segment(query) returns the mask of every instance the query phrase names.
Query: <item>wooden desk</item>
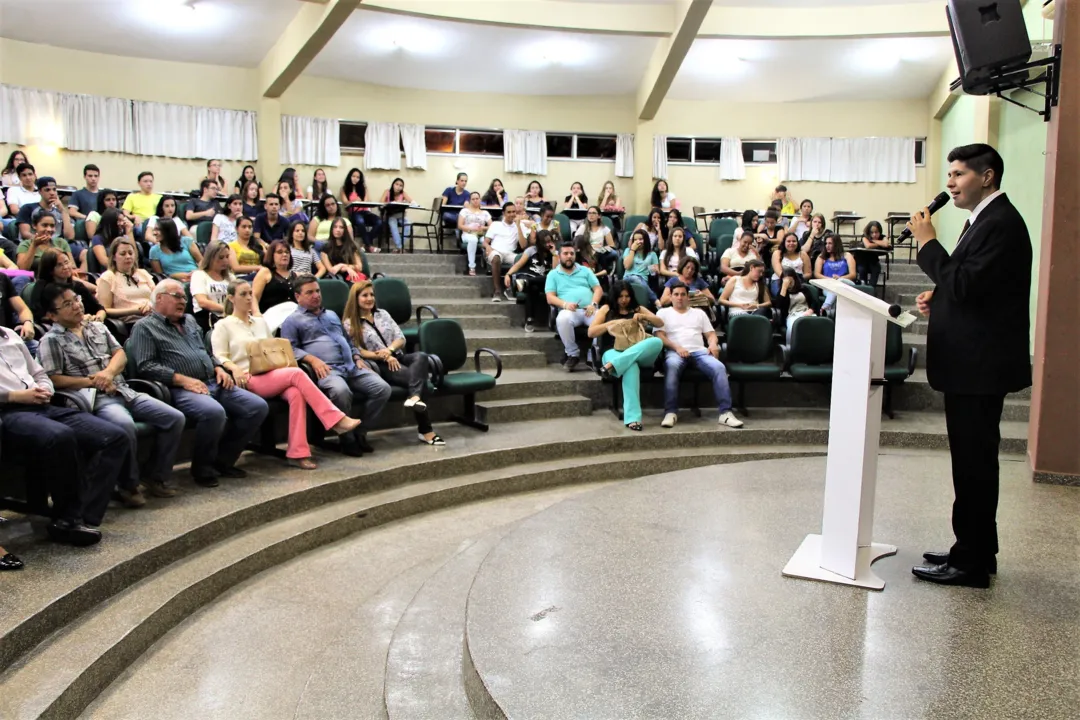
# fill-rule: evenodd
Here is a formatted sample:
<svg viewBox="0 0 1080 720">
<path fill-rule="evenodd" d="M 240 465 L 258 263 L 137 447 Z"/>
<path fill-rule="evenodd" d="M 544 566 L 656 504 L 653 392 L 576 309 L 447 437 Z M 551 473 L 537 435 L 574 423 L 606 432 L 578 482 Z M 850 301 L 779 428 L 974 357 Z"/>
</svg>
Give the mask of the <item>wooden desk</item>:
<svg viewBox="0 0 1080 720">
<path fill-rule="evenodd" d="M 852 233 L 848 236 L 854 238 L 859 237 L 858 228 L 858 223 L 866 217 L 854 214 L 837 214 L 832 217 L 833 229 L 834 234 L 842 238 L 845 236 L 841 232 L 841 227 L 849 223 L 852 227 Z"/>
</svg>

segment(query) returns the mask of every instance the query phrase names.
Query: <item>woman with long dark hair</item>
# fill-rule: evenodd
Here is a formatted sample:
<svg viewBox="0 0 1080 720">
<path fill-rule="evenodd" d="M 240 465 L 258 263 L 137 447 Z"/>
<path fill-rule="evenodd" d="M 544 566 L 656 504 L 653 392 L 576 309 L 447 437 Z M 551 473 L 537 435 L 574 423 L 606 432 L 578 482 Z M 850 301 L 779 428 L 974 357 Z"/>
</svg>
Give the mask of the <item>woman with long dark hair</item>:
<svg viewBox="0 0 1080 720">
<path fill-rule="evenodd" d="M 253 181 L 245 181 L 239 193 L 243 203 L 242 208 L 243 215 L 254 220 L 258 215 L 262 213 L 261 192 L 257 184 Z"/>
<path fill-rule="evenodd" d="M 288 302 L 296 302 L 292 282 L 297 275 L 293 272 L 293 257 L 288 244 L 283 241 L 273 241 L 267 250 L 263 266 L 256 275 L 253 284 L 254 297 L 261 313 L 265 314 L 271 307 Z"/>
<path fill-rule="evenodd" d="M 803 278 L 809 277 L 813 267 L 807 254 L 801 250 L 798 237 L 794 232 L 789 231 L 784 235 L 782 243 L 773 253 L 771 261 L 774 275 L 771 282 L 771 291 L 774 296 L 778 294 L 784 269 L 791 268 Z"/>
<path fill-rule="evenodd" d="M 325 247 L 321 254 L 321 261 L 329 274 L 350 283 L 362 282 L 368 278 L 363 271 L 363 260 L 361 252 L 348 234 L 346 221 L 342 218 L 335 218 L 332 222 L 329 238 Z"/>
<path fill-rule="evenodd" d="M 686 244 L 686 229 L 676 226 L 671 229 L 670 236 L 660 256 L 659 272 L 664 279 L 678 276 L 678 269 L 685 257 L 698 257 L 697 253 Z"/>
<path fill-rule="evenodd" d="M 650 300 L 654 305 L 657 301 L 657 295 L 650 285 L 650 279 L 656 277 L 659 271 L 659 261 L 656 253 L 652 250 L 648 235 L 644 230 L 634 230 L 630 238 L 629 244 L 623 254 L 624 280 L 640 285 L 646 289 Z"/>
<path fill-rule="evenodd" d="M 103 322 L 107 316 L 105 309 L 101 306 L 96 297 L 96 287 L 75 277 L 75 269 L 67 253 L 62 252 L 55 248 L 47 248 L 42 255 L 35 274 L 35 282 L 31 292 L 30 305 L 36 322 L 43 324 L 48 323 L 41 299 L 45 287 L 50 284 L 56 284 L 71 289 L 81 300 L 84 312 L 88 319 Z"/>
<path fill-rule="evenodd" d="M 106 210 L 102 216 L 95 233 L 91 240 L 91 252 L 97 265 L 88 269 L 97 273 L 103 272 L 109 263 L 108 250 L 114 240 L 120 237 L 126 237 L 135 243 L 132 222 L 116 208 Z"/>
<path fill-rule="evenodd" d="M 742 237 L 744 233 L 748 233 L 752 236 L 755 234 L 759 225 L 759 215 L 756 210 L 748 209 L 743 212 L 741 219 L 740 225 L 735 231 L 733 237 L 733 243 L 738 241 Z"/>
<path fill-rule="evenodd" d="M 313 242 L 324 242 L 328 241 L 333 221 L 338 218 L 344 218 L 342 207 L 334 196 L 328 193 L 322 196 L 315 208 L 313 216 L 308 226 L 308 238 Z M 346 228 L 350 237 L 353 237 L 352 224 L 347 222 Z"/>
<path fill-rule="evenodd" d="M 353 236 L 363 239 L 363 243 L 367 252 L 379 252 L 378 244 L 379 232 L 382 226 L 382 222 L 378 215 L 365 209 L 352 209 L 349 213 L 353 223 L 354 230 Z M 354 168 L 349 171 L 341 191 L 341 199 L 345 204 L 369 201 L 367 188 L 363 173 L 359 168 Z"/>
<path fill-rule="evenodd" d="M 656 359 L 663 348 L 663 343 L 659 337 L 651 335 L 622 351 L 614 349 L 615 341 L 609 330 L 619 321 L 638 322 L 644 329 L 664 327 L 663 321 L 646 308 L 639 306 L 631 286 L 625 282 L 616 280 L 612 284 L 605 304 L 598 309 L 588 329 L 588 337 L 599 338 L 602 362 L 602 374 L 608 377 L 621 379 L 623 399 L 623 421 L 628 430 L 643 431 L 640 398 L 640 371 L 643 367 L 650 372 Z"/>
<path fill-rule="evenodd" d="M 237 239 L 228 244 L 232 251 L 231 260 L 231 270 L 233 274 L 244 275 L 258 272 L 262 265 L 266 247 L 259 239 L 255 238 L 252 219 L 248 217 L 242 217 L 236 221 Z"/>
<path fill-rule="evenodd" d="M 98 193 L 96 210 L 89 213 L 85 221 L 84 227 L 87 237 L 92 238 L 97 232 L 97 227 L 101 220 L 102 215 L 109 209 L 120 209 L 120 204 L 117 191 L 108 189 L 102 189 Z"/>
<path fill-rule="evenodd" d="M 666 227 L 665 238 L 670 236 L 671 230 L 677 227 L 684 229 L 684 236 L 687 246 L 697 254 L 699 250 L 697 237 L 690 229 L 686 227 L 681 211 L 677 208 L 673 208 L 666 213 Z"/>
<path fill-rule="evenodd" d="M 387 209 L 387 221 L 390 235 L 395 246 L 392 252 L 401 254 L 403 246 L 403 237 L 408 234 L 409 222 L 407 218 L 405 209 Z M 414 201 L 405 191 L 403 179 L 399 177 L 393 180 L 390 187 L 383 194 L 381 202 L 386 203 L 397 202 L 410 204 Z"/>
<path fill-rule="evenodd" d="M 729 308 L 729 318 L 741 314 L 754 314 L 766 317 L 771 317 L 771 299 L 764 278 L 765 265 L 761 260 L 751 259 L 745 264 L 741 275 L 732 277 L 728 280 L 719 300 L 720 304 Z"/>
<path fill-rule="evenodd" d="M 481 202 L 484 207 L 496 207 L 501 208 L 505 203 L 510 201 L 502 182 L 498 177 L 492 180 L 487 190 L 482 197 Z"/>
<path fill-rule="evenodd" d="M 536 318 L 544 319 L 548 306 L 545 293 L 545 282 L 548 272 L 553 268 L 557 254 L 556 239 L 559 235 L 548 230 L 541 230 L 536 233 L 536 242 L 528 246 L 513 265 L 506 271 L 505 286 L 525 293 L 526 297 L 525 309 L 526 313 L 524 328 L 526 332 L 534 332 Z"/>
<path fill-rule="evenodd" d="M 599 208 L 593 206 L 588 208 L 586 219 L 581 225 L 576 236 L 585 238 L 591 246 L 598 263 L 611 274 L 618 259 L 617 243 L 611 230 L 602 222 Z"/>
<path fill-rule="evenodd" d="M 543 186 L 539 181 L 533 180 L 528 184 L 526 193 L 524 197 L 525 201 L 525 207 L 529 210 L 538 212 L 545 202 Z"/>
<path fill-rule="evenodd" d="M 235 278 L 231 271 L 233 253 L 228 244 L 213 240 L 207 247 L 199 268 L 191 275 L 190 288 L 194 316 L 200 328 L 205 332 L 218 320 L 227 315 L 225 308 L 225 300 L 228 286 Z"/>
<path fill-rule="evenodd" d="M 582 183 L 574 181 L 571 186 L 569 193 L 565 198 L 564 203 L 565 209 L 587 210 L 589 206 L 588 199 L 583 187 Z M 572 235 L 577 233 L 584 220 L 570 218 L 570 229 Z"/>
<path fill-rule="evenodd" d="M 153 237 L 158 241 L 151 248 L 149 256 L 153 272 L 166 275 L 181 282 L 188 282 L 202 260 L 202 255 L 191 236 L 181 236 L 173 223 L 164 222 L 156 225 L 153 229 Z"/>
<path fill-rule="evenodd" d="M 842 240 L 839 236 L 831 235 L 825 239 L 825 251 L 816 259 L 814 271 L 814 279 L 836 279 L 853 286 L 856 275 L 856 269 L 853 256 L 845 250 Z M 825 290 L 825 297 L 821 310 L 824 311 L 832 307 L 836 301 L 836 294 Z"/>
<path fill-rule="evenodd" d="M 662 210 L 654 207 L 650 211 L 645 222 L 640 222 L 634 229 L 635 231 L 640 229 L 646 232 L 650 241 L 650 248 L 655 252 L 660 253 L 665 249 L 665 245 L 667 238 L 667 230 L 664 218 L 664 214 Z"/>
<path fill-rule="evenodd" d="M 134 241 L 126 236 L 122 236 L 112 241 L 108 251 L 108 269 L 97 279 L 97 298 L 109 317 L 118 318 L 130 325 L 153 311 L 150 299 L 155 283 L 150 274 L 138 266 L 138 250 Z"/>
<path fill-rule="evenodd" d="M 326 173 L 323 168 L 318 168 L 314 171 L 311 185 L 308 186 L 306 196 L 308 200 L 313 201 L 317 200 L 327 193 L 330 192 Z"/>
<path fill-rule="evenodd" d="M 674 193 L 670 192 L 666 180 L 658 180 L 655 184 L 650 196 L 651 206 L 664 210 L 679 209 L 681 205 L 680 201 L 676 197 Z"/>
<path fill-rule="evenodd" d="M 286 236 L 289 242 L 290 251 L 292 256 L 293 269 L 297 275 L 311 274 L 318 278 L 322 277 L 327 272 L 319 254 L 314 248 L 310 227 L 306 229 L 302 221 L 294 221 L 289 227 Z M 326 239 L 328 240 L 333 221 L 325 222 L 326 228 Z M 323 198 L 328 198 L 336 204 L 333 196 L 327 195 Z M 311 222 L 318 222 L 318 217 Z M 346 231 L 348 227 L 346 222 Z"/>
<path fill-rule="evenodd" d="M 810 230 L 803 234 L 801 238 L 802 247 L 802 251 L 806 253 L 810 259 L 812 265 L 816 262 L 817 258 L 824 252 L 826 239 L 832 236 L 832 232 L 827 226 L 827 222 L 823 214 L 819 213 L 814 213 L 811 218 L 811 223 Z"/>
<path fill-rule="evenodd" d="M 214 216 L 212 221 L 211 242 L 218 241 L 227 244 L 236 240 L 237 236 L 236 222 L 244 215 L 242 198 L 238 195 L 230 195 L 223 210 Z"/>
<path fill-rule="evenodd" d="M 250 165 L 245 165 L 240 176 L 236 181 L 233 188 L 240 193 L 242 197 L 245 196 L 244 189 L 244 185 L 249 182 L 255 183 L 258 189 L 258 199 L 262 199 L 263 195 L 263 186 L 258 180 L 256 175 L 254 166 Z"/>
<path fill-rule="evenodd" d="M 862 242 L 864 248 L 868 250 L 891 250 L 891 245 L 889 239 L 885 237 L 882 225 L 877 221 L 871 221 L 865 226 Z M 868 281 L 871 287 L 876 287 L 881 272 L 880 257 L 876 254 L 863 253 L 869 255 L 865 259 L 861 257 L 856 269 L 856 276 L 864 282 Z"/>
<path fill-rule="evenodd" d="M 21 150 L 17 149 L 11 152 L 0 174 L 0 184 L 7 186 L 12 186 L 19 185 L 19 179 L 16 171 L 19 166 L 23 164 L 30 164 L 25 153 Z"/>
<path fill-rule="evenodd" d="M 793 325 L 801 317 L 815 315 L 817 310 L 814 301 L 814 296 L 803 283 L 801 276 L 792 268 L 783 268 L 779 290 L 775 295 L 774 304 L 781 312 L 781 320 L 786 328 L 786 342 L 790 344 Z"/>
</svg>

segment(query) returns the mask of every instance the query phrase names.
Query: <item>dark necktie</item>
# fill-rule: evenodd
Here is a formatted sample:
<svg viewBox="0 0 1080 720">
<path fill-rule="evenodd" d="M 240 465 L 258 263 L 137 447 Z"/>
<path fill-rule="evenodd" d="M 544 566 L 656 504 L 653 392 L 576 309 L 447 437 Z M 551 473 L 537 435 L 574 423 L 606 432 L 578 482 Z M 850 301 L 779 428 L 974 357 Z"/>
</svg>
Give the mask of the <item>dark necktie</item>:
<svg viewBox="0 0 1080 720">
<path fill-rule="evenodd" d="M 963 226 L 961 234 L 957 242 L 956 247 L 959 247 L 960 243 L 962 242 L 971 226 L 971 221 L 970 220 L 966 220 Z M 955 246 L 954 249 L 955 252 Z"/>
</svg>

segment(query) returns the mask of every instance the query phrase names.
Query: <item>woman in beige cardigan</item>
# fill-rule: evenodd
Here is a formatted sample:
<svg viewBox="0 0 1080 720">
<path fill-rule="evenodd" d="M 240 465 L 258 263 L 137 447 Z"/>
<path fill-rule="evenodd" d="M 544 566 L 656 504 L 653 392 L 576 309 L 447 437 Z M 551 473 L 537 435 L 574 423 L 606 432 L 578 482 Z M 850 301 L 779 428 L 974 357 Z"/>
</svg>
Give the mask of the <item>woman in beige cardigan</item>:
<svg viewBox="0 0 1080 720">
<path fill-rule="evenodd" d="M 339 434 L 350 432 L 360 424 L 360 420 L 345 416 L 299 367 L 281 368 L 257 375 L 251 375 L 247 347 L 252 341 L 271 338 L 265 320 L 252 314 L 254 302 L 251 286 L 247 281 L 235 280 L 228 285 L 225 307 L 227 316 L 215 324 L 211 338 L 213 353 L 227 371 L 231 373 L 237 385 L 267 399 L 283 396 L 289 405 L 288 440 L 287 458 L 290 465 L 307 470 L 317 469 L 317 464 L 311 456 L 306 427 L 307 407 L 311 408 L 325 428 Z"/>
</svg>

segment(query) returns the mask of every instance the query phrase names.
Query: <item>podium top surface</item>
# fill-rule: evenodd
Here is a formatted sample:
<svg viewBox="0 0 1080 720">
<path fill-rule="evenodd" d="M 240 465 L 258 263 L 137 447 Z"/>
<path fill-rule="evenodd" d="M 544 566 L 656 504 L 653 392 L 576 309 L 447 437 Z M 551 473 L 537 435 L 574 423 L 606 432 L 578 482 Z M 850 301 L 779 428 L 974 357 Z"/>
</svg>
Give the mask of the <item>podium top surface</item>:
<svg viewBox="0 0 1080 720">
<path fill-rule="evenodd" d="M 890 312 L 891 305 L 875 296 L 863 292 L 852 286 L 838 280 L 828 279 L 814 279 L 809 282 L 816 287 L 835 293 L 839 298 L 853 303 L 872 312 L 882 316 L 888 320 L 905 328 L 914 323 L 917 318 L 910 313 L 903 312 L 896 318 L 891 317 Z"/>
</svg>

